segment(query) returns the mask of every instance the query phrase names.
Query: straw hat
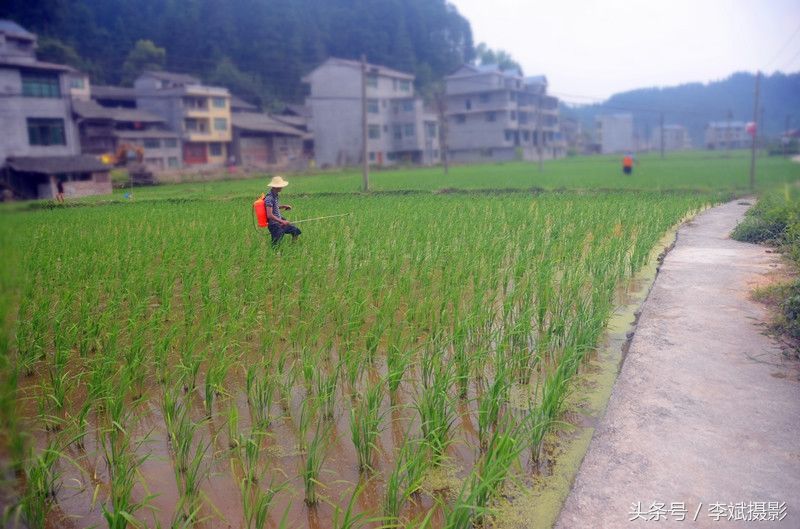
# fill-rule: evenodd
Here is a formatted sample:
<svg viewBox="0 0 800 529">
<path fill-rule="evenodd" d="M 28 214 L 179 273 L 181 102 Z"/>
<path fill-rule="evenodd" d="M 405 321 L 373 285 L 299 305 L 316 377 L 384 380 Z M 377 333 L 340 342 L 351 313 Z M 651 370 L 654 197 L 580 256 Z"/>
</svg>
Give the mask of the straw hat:
<svg viewBox="0 0 800 529">
<path fill-rule="evenodd" d="M 280 176 L 274 176 L 270 181 L 268 185 L 269 187 L 278 188 L 282 188 L 288 185 L 290 183 L 289 182 L 285 180 Z"/>
</svg>

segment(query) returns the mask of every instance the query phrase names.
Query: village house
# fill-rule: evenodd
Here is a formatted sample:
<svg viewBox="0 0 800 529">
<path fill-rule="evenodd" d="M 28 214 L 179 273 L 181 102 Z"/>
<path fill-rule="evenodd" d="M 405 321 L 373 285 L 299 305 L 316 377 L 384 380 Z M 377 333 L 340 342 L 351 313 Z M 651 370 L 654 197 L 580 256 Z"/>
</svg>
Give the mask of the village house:
<svg viewBox="0 0 800 529">
<path fill-rule="evenodd" d="M 205 86 L 196 77 L 168 72 L 146 72 L 134 81 L 137 108 L 164 118 L 168 127 L 180 135 L 182 146 L 182 165 L 206 167 L 219 167 L 227 163 L 230 152 L 230 145 L 232 138 L 230 94 L 226 88 Z"/>
<path fill-rule="evenodd" d="M 691 149 L 691 140 L 688 131 L 683 125 L 671 124 L 663 126 L 663 145 L 664 151 L 678 151 Z M 654 150 L 660 150 L 662 141 L 661 136 L 661 127 L 656 127 L 652 133 L 651 148 Z"/>
<path fill-rule="evenodd" d="M 403 163 L 428 165 L 438 163 L 440 156 L 437 115 L 425 107 L 421 99 L 414 96 L 413 75 L 378 65 L 368 64 L 364 73 L 361 62 L 330 57 L 302 79 L 310 87 L 306 105 L 310 110 L 310 130 L 314 136 L 314 154 L 316 163 L 322 167 L 355 165 L 362 161 L 362 77 L 366 76 L 367 146 L 369 163 L 379 166 L 387 166 Z"/>
<path fill-rule="evenodd" d="M 303 132 L 303 157 L 310 162 L 314 159 L 314 136 L 311 130 L 311 110 L 308 106 L 302 105 L 287 104 L 281 112 L 271 115 L 274 119 L 300 130 Z"/>
<path fill-rule="evenodd" d="M 446 89 L 447 146 L 450 159 L 456 162 L 501 161 L 517 159 L 534 160 L 539 158 L 548 159 L 563 157 L 566 153 L 565 144 L 561 138 L 558 113 L 558 99 L 547 94 L 547 79 L 543 76 L 523 77 L 517 69 L 503 70 L 496 65 L 477 66 L 465 64 L 450 76 L 445 77 Z"/>
<path fill-rule="evenodd" d="M 232 115 L 233 131 L 232 154 L 235 159 L 236 164 L 245 168 L 268 169 L 304 169 L 306 163 L 303 154 L 303 132 L 277 120 L 265 113 L 249 112 L 234 112 Z"/>
<path fill-rule="evenodd" d="M 65 196 L 79 196 L 112 193 L 109 168 L 96 157 L 81 154 L 80 136 L 71 111 L 71 94 L 83 98 L 88 97 L 88 81 L 86 76 L 67 66 L 37 61 L 35 54 L 37 37 L 10 20 L 0 20 L 0 126 L 0 164 L 0 185 L 3 195 L 11 195 L 21 198 L 55 198 L 59 184 L 63 187 Z"/>
<path fill-rule="evenodd" d="M 625 113 L 619 114 L 601 115 L 595 116 L 595 140 L 597 147 L 597 151 L 602 154 L 623 153 L 631 152 L 634 148 L 634 138 L 633 115 Z"/>
<path fill-rule="evenodd" d="M 740 121 L 720 121 L 718 122 L 709 122 L 706 127 L 705 132 L 705 144 L 706 148 L 711 150 L 720 149 L 738 149 L 747 148 L 750 144 L 750 137 L 747 133 L 745 123 Z"/>
<path fill-rule="evenodd" d="M 167 129 L 164 118 L 142 110 L 122 107 L 114 108 L 103 107 L 92 101 L 73 100 L 73 111 L 79 131 L 82 152 L 86 154 L 124 156 L 128 156 L 132 153 L 141 152 L 144 165 L 151 171 L 157 172 L 181 168 L 181 150 L 178 134 Z"/>
</svg>

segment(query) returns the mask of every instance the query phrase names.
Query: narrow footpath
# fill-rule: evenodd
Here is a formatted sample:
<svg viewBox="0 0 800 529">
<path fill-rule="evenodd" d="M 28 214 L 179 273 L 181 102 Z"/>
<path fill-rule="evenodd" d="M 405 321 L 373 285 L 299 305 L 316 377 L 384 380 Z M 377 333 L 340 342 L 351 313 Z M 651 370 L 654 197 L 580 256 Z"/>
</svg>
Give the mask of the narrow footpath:
<svg viewBox="0 0 800 529">
<path fill-rule="evenodd" d="M 749 206 L 736 201 L 706 211 L 680 229 L 674 249 L 668 254 L 643 309 L 634 336 L 611 397 L 556 524 L 556 529 L 685 528 L 800 528 L 800 372 L 795 362 L 788 361 L 775 341 L 763 333 L 768 310 L 749 298 L 751 290 L 779 265 L 779 257 L 764 247 L 730 240 L 729 235 Z"/>
</svg>

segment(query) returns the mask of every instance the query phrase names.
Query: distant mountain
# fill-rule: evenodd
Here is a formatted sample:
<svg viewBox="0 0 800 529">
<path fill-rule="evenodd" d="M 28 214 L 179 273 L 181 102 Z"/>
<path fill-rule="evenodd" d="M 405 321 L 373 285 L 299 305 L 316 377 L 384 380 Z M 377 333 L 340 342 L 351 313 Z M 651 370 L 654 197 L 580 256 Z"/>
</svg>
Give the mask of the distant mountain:
<svg viewBox="0 0 800 529">
<path fill-rule="evenodd" d="M 695 145 L 702 146 L 705 126 L 710 121 L 752 121 L 755 74 L 738 72 L 723 80 L 711 82 L 707 84 L 693 83 L 661 88 L 645 88 L 615 94 L 603 103 L 577 106 L 562 104 L 562 115 L 575 118 L 583 124 L 584 130 L 590 131 L 594 129 L 594 117 L 599 114 L 633 113 L 635 134 L 644 139 L 650 138 L 651 132 L 659 125 L 660 115 L 663 111 L 665 124 L 678 124 L 686 126 Z M 762 76 L 760 106 L 763 110 L 762 131 L 768 136 L 777 136 L 786 128 L 788 116 L 790 128 L 800 128 L 800 72 L 790 74 L 776 73 L 770 76 Z"/>
</svg>

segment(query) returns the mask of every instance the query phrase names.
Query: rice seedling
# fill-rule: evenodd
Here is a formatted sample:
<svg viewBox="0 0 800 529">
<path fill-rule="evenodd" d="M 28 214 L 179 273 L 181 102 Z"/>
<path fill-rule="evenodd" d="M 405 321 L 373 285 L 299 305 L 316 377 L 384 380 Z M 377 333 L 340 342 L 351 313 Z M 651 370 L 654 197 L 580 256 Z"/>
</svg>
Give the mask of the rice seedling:
<svg viewBox="0 0 800 529">
<path fill-rule="evenodd" d="M 382 419 L 381 406 L 383 395 L 383 384 L 381 380 L 368 388 L 363 397 L 357 401 L 350 411 L 350 420 L 351 438 L 356 450 L 359 470 L 363 472 L 369 472 L 373 469 L 372 464 L 373 453 L 377 448 L 376 442 L 381 430 L 381 423 Z"/>
<path fill-rule="evenodd" d="M 317 493 L 317 487 L 322 485 L 319 479 L 322 466 L 326 458 L 330 442 L 329 438 L 330 430 L 330 425 L 323 425 L 318 422 L 315 433 L 308 446 L 301 471 L 301 476 L 303 480 L 305 493 L 304 502 L 310 507 L 316 506 L 318 500 Z"/>
<path fill-rule="evenodd" d="M 388 522 L 398 519 L 406 500 L 420 490 L 427 467 L 427 453 L 424 443 L 416 439 L 410 439 L 407 434 L 398 452 L 393 469 L 386 481 L 383 504 L 383 514 Z"/>
<path fill-rule="evenodd" d="M 478 399 L 477 421 L 478 425 L 479 445 L 482 451 L 486 449 L 491 433 L 496 427 L 500 418 L 502 409 L 507 400 L 509 388 L 507 369 L 504 361 L 499 361 L 497 364 L 494 380 Z"/>
<path fill-rule="evenodd" d="M 126 529 L 131 525 L 141 525 L 136 521 L 135 513 L 148 504 L 151 499 L 149 495 L 138 501 L 134 499 L 133 492 L 134 485 L 140 480 L 139 467 L 147 459 L 148 455 L 139 455 L 138 451 L 144 440 L 134 441 L 124 426 L 132 420 L 132 413 L 125 403 L 126 390 L 110 397 L 108 404 L 109 424 L 101 434 L 101 447 L 106 463 L 110 482 L 108 500 L 101 505 L 102 513 L 109 529 Z M 124 389 L 127 384 L 120 384 Z"/>
<path fill-rule="evenodd" d="M 316 399 L 319 404 L 322 418 L 326 420 L 332 420 L 334 416 L 336 401 L 336 392 L 340 371 L 340 364 L 337 364 L 336 368 L 327 374 L 322 370 L 318 370 L 315 377 L 316 383 Z"/>
<path fill-rule="evenodd" d="M 419 416 L 421 430 L 423 438 L 432 451 L 434 464 L 439 464 L 444 456 L 448 447 L 452 442 L 452 430 L 456 415 L 452 400 L 449 395 L 449 390 L 452 384 L 452 368 L 448 365 L 441 365 L 439 356 L 430 356 L 423 360 L 423 385 L 414 403 L 415 408 Z"/>
<path fill-rule="evenodd" d="M 47 515 L 54 506 L 58 492 L 60 476 L 56 468 L 56 464 L 61 455 L 54 439 L 44 450 L 37 454 L 31 454 L 24 465 L 24 479 L 25 487 L 17 508 L 30 529 L 44 529 L 46 525 Z"/>
</svg>

